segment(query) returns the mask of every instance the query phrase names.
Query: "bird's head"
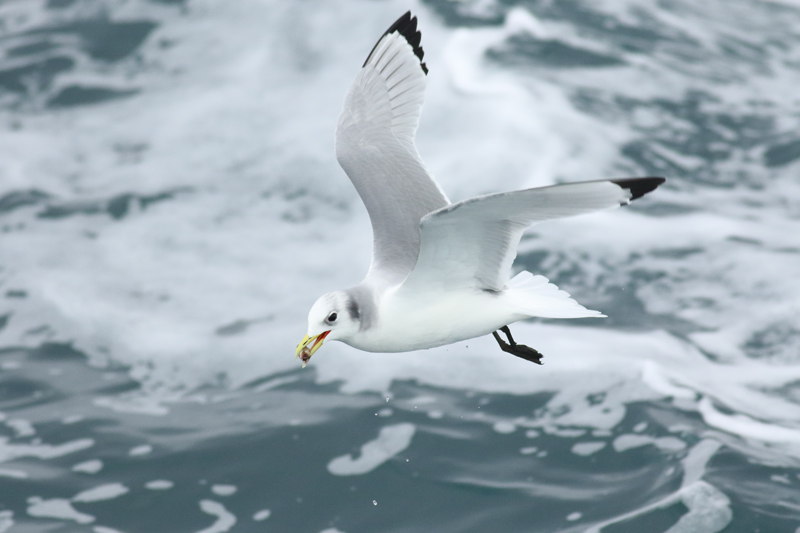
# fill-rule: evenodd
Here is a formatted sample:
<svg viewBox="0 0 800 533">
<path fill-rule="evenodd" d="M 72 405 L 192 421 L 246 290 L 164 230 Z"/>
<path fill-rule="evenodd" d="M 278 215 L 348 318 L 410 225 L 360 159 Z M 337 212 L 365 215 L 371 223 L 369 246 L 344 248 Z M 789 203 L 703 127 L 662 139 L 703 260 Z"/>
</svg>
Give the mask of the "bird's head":
<svg viewBox="0 0 800 533">
<path fill-rule="evenodd" d="M 359 307 L 353 296 L 343 291 L 336 291 L 321 296 L 312 307 L 308 316 L 308 333 L 297 347 L 296 354 L 303 362 L 304 367 L 310 359 L 326 340 L 346 340 L 360 329 L 360 316 Z"/>
</svg>

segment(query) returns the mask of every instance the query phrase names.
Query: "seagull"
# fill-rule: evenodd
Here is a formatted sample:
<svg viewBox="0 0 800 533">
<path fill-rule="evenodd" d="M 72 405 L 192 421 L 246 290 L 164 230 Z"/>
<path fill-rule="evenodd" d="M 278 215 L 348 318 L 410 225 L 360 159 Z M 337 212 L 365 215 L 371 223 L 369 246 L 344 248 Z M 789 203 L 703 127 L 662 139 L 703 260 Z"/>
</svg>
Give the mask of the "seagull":
<svg viewBox="0 0 800 533">
<path fill-rule="evenodd" d="M 377 40 L 348 93 L 337 126 L 335 147 L 337 160 L 354 185 L 369 214 L 373 232 L 373 254 L 366 278 L 354 287 L 322 295 L 309 311 L 307 335 L 295 349 L 304 366 L 325 341 L 338 341 L 367 352 L 404 352 L 440 346 L 492 333 L 503 351 L 541 365 L 541 352 L 515 342 L 507 325 L 530 317 L 559 318 L 604 317 L 600 312 L 587 309 L 542 276 L 523 271 L 510 279 L 511 268 L 523 231 L 537 222 L 624 206 L 664 183 L 663 176 L 579 182 L 485 195 L 452 204 L 424 165 L 414 144 L 428 75 L 416 19 L 407 11 Z"/>
</svg>

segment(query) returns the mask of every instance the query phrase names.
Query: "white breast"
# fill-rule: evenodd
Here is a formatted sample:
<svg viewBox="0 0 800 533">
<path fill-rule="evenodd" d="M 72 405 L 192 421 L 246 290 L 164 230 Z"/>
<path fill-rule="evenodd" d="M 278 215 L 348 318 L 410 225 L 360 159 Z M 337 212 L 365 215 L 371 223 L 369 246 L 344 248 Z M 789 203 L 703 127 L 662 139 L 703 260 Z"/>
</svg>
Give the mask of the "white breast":
<svg viewBox="0 0 800 533">
<path fill-rule="evenodd" d="M 343 342 L 361 350 L 373 352 L 401 352 L 435 347 L 485 335 L 505 325 L 525 317 L 513 311 L 504 292 L 493 292 L 478 290 L 444 292 L 432 291 L 423 295 L 417 294 L 413 300 L 397 296 L 393 293 L 386 294 L 379 303 L 377 321 L 372 327 Z"/>
</svg>

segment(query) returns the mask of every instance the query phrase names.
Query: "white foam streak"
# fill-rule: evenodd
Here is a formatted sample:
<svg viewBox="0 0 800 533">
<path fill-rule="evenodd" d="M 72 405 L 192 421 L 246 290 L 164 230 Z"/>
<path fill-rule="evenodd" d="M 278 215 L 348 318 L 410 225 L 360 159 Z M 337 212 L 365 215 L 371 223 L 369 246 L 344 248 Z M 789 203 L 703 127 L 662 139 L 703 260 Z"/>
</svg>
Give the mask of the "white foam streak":
<svg viewBox="0 0 800 533">
<path fill-rule="evenodd" d="M 337 457 L 330 461 L 327 467 L 330 473 L 340 476 L 363 475 L 373 470 L 403 451 L 408 447 L 415 432 L 415 426 L 409 422 L 385 427 L 381 429 L 377 438 L 362 445 L 360 455 L 356 458 L 348 454 Z"/>
<path fill-rule="evenodd" d="M 198 533 L 223 533 L 228 531 L 236 524 L 237 520 L 235 516 L 231 513 L 220 503 L 210 500 L 201 500 L 200 507 L 203 512 L 217 517 L 217 520 L 209 527 L 197 532 Z"/>
<path fill-rule="evenodd" d="M 90 474 L 94 474 L 100 471 L 103 467 L 103 462 L 98 459 L 93 459 L 76 464 L 72 467 L 72 471 L 86 473 Z"/>
<path fill-rule="evenodd" d="M 73 508 L 69 500 L 56 498 L 47 500 L 37 497 L 32 497 L 28 499 L 29 505 L 27 511 L 29 515 L 34 517 L 51 518 L 74 521 L 80 524 L 86 524 L 94 522 L 95 517 L 88 514 L 79 512 Z"/>
<path fill-rule="evenodd" d="M 10 529 L 14 525 L 13 516 L 13 511 L 8 510 L 0 511 L 0 533 L 4 533 Z"/>
<path fill-rule="evenodd" d="M 19 470 L 0 468 L 0 477 L 6 477 L 18 479 L 25 479 L 30 476 L 26 472 Z"/>
<path fill-rule="evenodd" d="M 716 533 L 722 530 L 731 522 L 733 515 L 730 505 L 730 499 L 718 489 L 702 479 L 707 463 L 720 447 L 719 443 L 711 439 L 704 439 L 691 449 L 683 461 L 684 475 L 681 488 L 674 493 L 654 503 L 594 525 L 587 529 L 585 533 L 601 533 L 607 526 L 622 523 L 639 516 L 643 516 L 655 510 L 667 508 L 681 501 L 689 511 L 677 520 L 665 533 Z"/>
<path fill-rule="evenodd" d="M 711 400 L 707 397 L 700 400 L 699 410 L 705 422 L 711 426 L 746 438 L 769 442 L 781 443 L 800 444 L 800 429 L 782 427 L 774 422 L 766 423 L 755 420 L 743 414 L 725 414 L 715 408 Z"/>
<path fill-rule="evenodd" d="M 652 444 L 663 451 L 674 452 L 679 451 L 685 448 L 685 443 L 676 437 L 663 437 L 657 438 L 646 435 L 624 434 L 615 438 L 613 442 L 614 451 L 621 452 L 635 448 Z"/>
<path fill-rule="evenodd" d="M 145 483 L 145 488 L 152 490 L 168 490 L 174 487 L 174 482 L 167 480 L 155 480 Z"/>
<path fill-rule="evenodd" d="M 693 484 L 700 480 L 705 472 L 705 468 L 711 458 L 721 447 L 721 443 L 713 439 L 708 438 L 701 441 L 691 448 L 683 461 L 684 474 L 681 487 L 685 487 Z"/>
<path fill-rule="evenodd" d="M 101 485 L 81 492 L 75 495 L 72 499 L 73 502 L 94 502 L 114 499 L 129 492 L 129 489 L 120 483 L 111 483 L 109 484 Z"/>
<path fill-rule="evenodd" d="M 0 462 L 4 462 L 24 457 L 35 457 L 41 459 L 50 459 L 74 453 L 94 446 L 94 440 L 86 438 L 82 439 L 78 439 L 57 445 L 43 444 L 10 444 L 7 437 L 0 437 Z"/>
<path fill-rule="evenodd" d="M 690 511 L 681 517 L 678 521 L 664 533 L 715 533 L 721 531 L 731 523 L 733 516 L 729 498 L 720 491 L 708 483 L 700 481 L 683 489 L 679 493 L 681 500 Z"/>
</svg>

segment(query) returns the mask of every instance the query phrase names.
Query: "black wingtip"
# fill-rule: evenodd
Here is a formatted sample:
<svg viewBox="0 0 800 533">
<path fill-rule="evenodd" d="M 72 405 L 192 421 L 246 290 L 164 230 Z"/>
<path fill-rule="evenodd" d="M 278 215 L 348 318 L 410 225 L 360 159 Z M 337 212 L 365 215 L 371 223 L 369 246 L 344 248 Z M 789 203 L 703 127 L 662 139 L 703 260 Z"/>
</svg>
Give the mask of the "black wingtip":
<svg viewBox="0 0 800 533">
<path fill-rule="evenodd" d="M 616 180 L 610 180 L 615 184 L 625 189 L 628 189 L 631 193 L 630 201 L 633 201 L 654 190 L 666 181 L 664 177 L 642 177 L 640 178 L 627 178 Z"/>
<path fill-rule="evenodd" d="M 412 47 L 414 53 L 420 61 L 420 65 L 424 73 L 428 75 L 428 69 L 426 65 L 423 61 L 424 51 L 420 45 L 421 41 L 421 34 L 417 29 L 417 20 L 416 16 L 412 17 L 410 11 L 407 11 L 392 24 L 375 44 L 366 59 L 362 67 L 366 66 L 378 45 L 383 37 L 396 31 L 401 34 Z"/>
</svg>

